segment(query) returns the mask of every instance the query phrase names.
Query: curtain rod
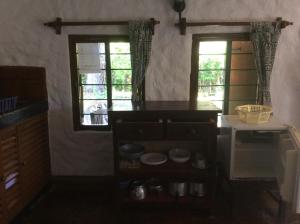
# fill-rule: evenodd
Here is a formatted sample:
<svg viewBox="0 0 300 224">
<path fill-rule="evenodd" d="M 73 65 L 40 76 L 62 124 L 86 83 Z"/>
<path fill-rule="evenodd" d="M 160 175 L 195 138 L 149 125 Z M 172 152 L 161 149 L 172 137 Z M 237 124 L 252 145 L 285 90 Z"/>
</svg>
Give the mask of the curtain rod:
<svg viewBox="0 0 300 224">
<path fill-rule="evenodd" d="M 219 21 L 213 22 L 186 22 L 186 18 L 181 18 L 179 23 L 176 23 L 175 26 L 179 27 L 180 31 L 181 34 L 184 35 L 186 34 L 186 27 L 199 26 L 208 26 L 212 25 L 229 26 L 250 26 L 251 22 L 247 21 L 248 22 L 223 22 Z M 283 20 L 281 19 L 283 18 L 279 17 L 275 20 L 278 22 L 278 20 L 281 24 L 281 29 L 282 29 L 290 25 L 293 25 L 293 22 L 291 22 Z M 275 23 L 277 22 L 272 22 L 273 25 L 277 24 Z"/>
<path fill-rule="evenodd" d="M 73 21 L 66 22 L 62 21 L 62 18 L 58 17 L 55 20 L 50 22 L 44 23 L 44 25 L 52 28 L 55 30 L 56 34 L 61 34 L 61 30 L 63 26 L 84 26 L 103 25 L 129 25 L 129 21 L 77 21 L 71 22 Z M 154 34 L 154 26 L 161 23 L 153 18 L 150 19 L 150 20 L 152 27 L 152 34 Z"/>
</svg>

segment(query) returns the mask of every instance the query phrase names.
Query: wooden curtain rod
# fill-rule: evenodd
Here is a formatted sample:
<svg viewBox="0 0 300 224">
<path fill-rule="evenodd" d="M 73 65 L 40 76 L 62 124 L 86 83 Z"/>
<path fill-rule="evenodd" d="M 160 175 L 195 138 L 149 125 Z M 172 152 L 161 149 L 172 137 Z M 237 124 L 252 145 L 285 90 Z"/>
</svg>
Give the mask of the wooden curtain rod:
<svg viewBox="0 0 300 224">
<path fill-rule="evenodd" d="M 182 35 L 185 35 L 186 33 L 186 27 L 197 26 L 208 26 L 212 25 L 229 26 L 250 26 L 251 22 L 217 22 L 186 22 L 186 18 L 181 18 L 179 23 L 176 23 L 175 26 L 178 26 Z M 279 17 L 275 20 L 281 22 L 281 29 L 282 29 L 290 25 L 293 25 L 293 22 L 291 22 L 283 20 L 281 19 L 283 18 Z M 274 25 L 277 23 L 275 22 L 271 23 Z"/>
<path fill-rule="evenodd" d="M 55 30 L 56 34 L 61 34 L 61 30 L 63 26 L 84 26 L 103 25 L 129 25 L 129 21 L 82 21 L 70 22 L 66 22 L 62 21 L 62 18 L 57 17 L 55 20 L 50 22 L 44 23 L 44 25 L 52 28 Z M 152 27 L 152 34 L 154 34 L 154 26 L 160 23 L 160 21 L 158 21 L 153 18 L 150 19 L 150 20 Z"/>
</svg>

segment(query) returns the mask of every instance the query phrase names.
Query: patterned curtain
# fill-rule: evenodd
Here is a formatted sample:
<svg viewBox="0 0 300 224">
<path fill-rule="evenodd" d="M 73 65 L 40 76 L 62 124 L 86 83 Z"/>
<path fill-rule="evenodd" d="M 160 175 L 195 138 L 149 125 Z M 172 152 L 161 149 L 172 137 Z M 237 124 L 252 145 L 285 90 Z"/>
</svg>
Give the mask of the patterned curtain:
<svg viewBox="0 0 300 224">
<path fill-rule="evenodd" d="M 274 25 L 270 22 L 255 22 L 251 23 L 250 34 L 250 38 L 252 42 L 255 58 L 255 62 L 257 73 L 259 78 L 258 99 L 259 104 L 271 105 L 270 86 L 270 82 L 271 74 L 275 56 L 276 49 L 281 30 L 280 21 L 279 21 Z"/>
<path fill-rule="evenodd" d="M 145 78 L 145 74 L 149 63 L 151 53 L 152 33 L 152 25 L 150 21 L 131 21 L 129 24 L 129 32 L 131 57 L 132 67 L 132 101 L 143 101 L 143 83 Z"/>
</svg>

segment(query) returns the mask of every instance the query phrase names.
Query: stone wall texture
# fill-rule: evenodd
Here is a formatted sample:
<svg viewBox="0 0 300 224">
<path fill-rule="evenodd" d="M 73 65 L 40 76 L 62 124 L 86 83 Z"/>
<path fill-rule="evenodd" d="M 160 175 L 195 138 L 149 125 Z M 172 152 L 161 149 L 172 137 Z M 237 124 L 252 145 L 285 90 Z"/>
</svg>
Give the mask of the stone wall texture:
<svg viewBox="0 0 300 224">
<path fill-rule="evenodd" d="M 126 34 L 126 27 L 110 26 L 64 28 L 61 35 L 56 35 L 53 30 L 43 26 L 43 23 L 52 20 L 56 17 L 61 17 L 65 20 L 125 20 L 149 18 L 153 17 L 162 22 L 156 27 L 151 60 L 146 79 L 146 99 L 151 100 L 189 100 L 189 80 L 191 64 L 191 54 L 192 34 L 199 33 L 218 33 L 247 31 L 247 28 L 214 26 L 208 27 L 188 28 L 187 35 L 182 36 L 174 25 L 178 18 L 172 8 L 173 0 L 31 0 L 13 1 L 9 0 L 0 0 L 0 65 L 14 65 L 45 66 L 47 73 L 47 84 L 50 108 L 49 115 L 51 158 L 53 175 L 85 175 L 89 176 L 113 174 L 113 161 L 112 136 L 110 132 L 97 132 L 87 131 L 77 132 L 73 131 L 69 57 L 68 48 L 68 34 Z M 274 114 L 285 122 L 300 129 L 300 73 L 300 61 L 299 57 L 300 47 L 300 5 L 299 0 L 227 0 L 223 1 L 215 0 L 186 0 L 187 7 L 183 14 L 190 21 L 205 21 L 222 20 L 226 21 L 273 20 L 280 15 L 286 20 L 293 21 L 294 25 L 283 30 L 277 52 L 271 84 L 271 91 L 274 110 Z"/>
</svg>

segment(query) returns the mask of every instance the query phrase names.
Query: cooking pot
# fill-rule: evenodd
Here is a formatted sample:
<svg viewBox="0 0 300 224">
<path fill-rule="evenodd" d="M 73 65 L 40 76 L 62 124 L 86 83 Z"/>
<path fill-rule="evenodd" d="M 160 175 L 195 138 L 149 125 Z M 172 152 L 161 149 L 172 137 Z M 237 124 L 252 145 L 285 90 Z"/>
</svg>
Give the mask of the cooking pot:
<svg viewBox="0 0 300 224">
<path fill-rule="evenodd" d="M 182 197 L 186 195 L 187 189 L 187 183 L 185 182 L 173 182 L 169 184 L 169 193 L 173 196 L 178 197 L 176 196 Z"/>
<path fill-rule="evenodd" d="M 130 185 L 130 195 L 132 199 L 137 200 L 142 200 L 146 198 L 146 188 L 145 184 L 141 181 L 133 181 Z"/>
<path fill-rule="evenodd" d="M 201 183 L 190 183 L 189 188 L 189 194 L 193 196 L 200 197 L 206 196 L 205 195 L 204 184 L 200 182 Z"/>
<path fill-rule="evenodd" d="M 148 189 L 150 194 L 151 193 L 157 195 L 158 195 L 164 191 L 162 190 L 164 190 L 162 185 L 160 181 L 154 178 L 152 178 L 148 180 L 147 183 Z"/>
</svg>

